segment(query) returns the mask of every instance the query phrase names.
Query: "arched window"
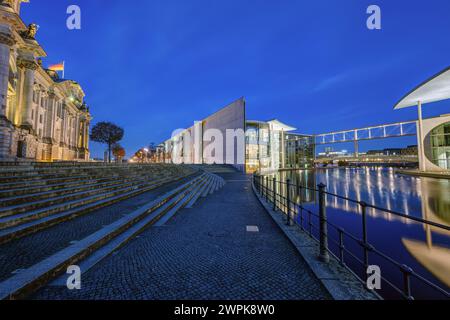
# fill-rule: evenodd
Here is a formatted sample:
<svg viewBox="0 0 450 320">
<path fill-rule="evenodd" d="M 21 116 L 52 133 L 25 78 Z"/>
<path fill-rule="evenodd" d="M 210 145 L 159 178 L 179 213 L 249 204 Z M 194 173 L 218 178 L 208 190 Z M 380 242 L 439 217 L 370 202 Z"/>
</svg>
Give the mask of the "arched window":
<svg viewBox="0 0 450 320">
<path fill-rule="evenodd" d="M 437 127 L 430 132 L 431 152 L 432 159 L 430 159 L 434 164 L 444 169 L 450 170 L 450 122 L 441 125 Z"/>
</svg>

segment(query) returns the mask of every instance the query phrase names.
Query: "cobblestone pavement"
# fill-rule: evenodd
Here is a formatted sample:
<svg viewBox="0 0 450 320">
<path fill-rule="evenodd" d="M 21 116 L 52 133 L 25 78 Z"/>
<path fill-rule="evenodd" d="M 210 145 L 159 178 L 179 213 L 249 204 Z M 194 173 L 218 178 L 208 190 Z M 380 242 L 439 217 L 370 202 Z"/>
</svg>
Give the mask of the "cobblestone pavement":
<svg viewBox="0 0 450 320">
<path fill-rule="evenodd" d="M 70 291 L 64 287 L 48 286 L 41 289 L 31 298 L 38 299 L 232 299 L 332 299 L 301 257 L 257 201 L 253 194 L 247 177 L 242 174 L 222 174 L 228 183 L 218 192 L 202 200 L 191 209 L 183 209 L 163 227 L 151 227 L 118 251 L 99 263 L 82 276 L 82 290 Z M 247 232 L 246 226 L 257 226 L 260 232 Z"/>
<path fill-rule="evenodd" d="M 179 181 L 170 183 L 156 189 L 103 208 L 87 213 L 77 218 L 59 224 L 55 226 L 5 244 L 0 245 L 0 281 L 10 277 L 16 272 L 26 268 L 46 258 L 70 245 L 72 241 L 80 240 L 102 228 L 103 227 L 112 223 L 124 215 L 129 213 L 146 203 L 171 190 L 182 183 L 188 180 L 188 178 Z"/>
</svg>

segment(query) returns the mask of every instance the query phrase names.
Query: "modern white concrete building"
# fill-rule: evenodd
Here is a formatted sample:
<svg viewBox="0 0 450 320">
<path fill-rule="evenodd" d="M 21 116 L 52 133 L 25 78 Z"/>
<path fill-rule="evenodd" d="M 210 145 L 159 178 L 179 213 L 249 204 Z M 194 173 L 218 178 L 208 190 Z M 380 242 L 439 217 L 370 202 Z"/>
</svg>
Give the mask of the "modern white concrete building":
<svg viewBox="0 0 450 320">
<path fill-rule="evenodd" d="M 417 106 L 418 110 L 417 135 L 418 142 L 419 162 L 420 171 L 428 172 L 439 171 L 450 171 L 450 116 L 449 114 L 427 119 L 422 119 L 422 108 L 424 104 L 450 99 L 450 67 L 449 67 L 424 82 L 411 91 L 396 104 L 394 108 L 396 110 L 408 107 Z"/>
<path fill-rule="evenodd" d="M 293 133 L 296 129 L 277 120 L 263 121 L 246 120 L 245 99 L 240 98 L 205 119 L 198 121 L 191 127 L 177 132 L 169 139 L 156 148 L 158 154 L 156 158 L 158 162 L 171 162 L 195 164 L 230 164 L 242 171 L 249 173 L 259 170 L 264 171 L 270 171 L 282 169 L 302 169 L 312 167 L 314 154 L 313 136 Z"/>
</svg>

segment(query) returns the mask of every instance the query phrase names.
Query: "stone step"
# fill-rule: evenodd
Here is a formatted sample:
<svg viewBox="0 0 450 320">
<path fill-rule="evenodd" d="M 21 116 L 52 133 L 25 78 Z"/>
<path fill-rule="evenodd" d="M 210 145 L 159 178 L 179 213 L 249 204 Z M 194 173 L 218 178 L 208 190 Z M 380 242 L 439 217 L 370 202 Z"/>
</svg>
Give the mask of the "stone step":
<svg viewBox="0 0 450 320">
<path fill-rule="evenodd" d="M 0 177 L 0 183 L 3 182 L 5 183 L 23 180 L 47 179 L 55 178 L 70 175 L 76 174 L 81 175 L 105 175 L 113 173 L 120 174 L 127 174 L 130 172 L 154 172 L 161 171 L 154 168 L 131 168 L 130 170 L 126 170 L 123 168 L 106 168 L 101 170 L 68 170 L 60 171 L 54 170 L 47 172 L 32 171 L 27 173 L 18 173 L 7 176 Z"/>
<path fill-rule="evenodd" d="M 162 173 L 155 174 L 147 172 L 139 173 L 132 172 L 125 175 L 119 175 L 111 177 L 99 178 L 90 177 L 81 181 L 79 180 L 69 183 L 62 183 L 16 189 L 12 189 L 0 191 L 0 207 L 3 206 L 10 205 L 10 201 L 14 201 L 18 202 L 23 201 L 29 201 L 40 198 L 47 198 L 68 193 L 91 189 L 96 184 L 107 183 L 112 181 L 116 182 L 120 181 L 127 182 L 131 180 L 156 177 L 161 175 Z"/>
<path fill-rule="evenodd" d="M 0 283 L 0 299 L 17 299 L 25 297 L 38 289 L 66 270 L 69 265 L 76 264 L 90 256 L 109 243 L 111 251 L 103 252 L 103 258 L 124 244 L 169 212 L 173 209 L 182 207 L 199 183 L 206 178 L 202 175 L 151 202 L 117 221 L 51 256 L 8 279 Z"/>
<path fill-rule="evenodd" d="M 0 178 L 0 184 L 6 183 L 23 182 L 31 182 L 43 180 L 48 180 L 66 177 L 69 175 L 64 173 L 54 174 L 49 174 L 41 175 L 37 173 L 33 173 L 33 174 L 18 176 L 13 176 Z M 88 173 L 84 172 L 80 172 L 76 175 L 80 176 L 87 177 L 90 175 Z"/>
<path fill-rule="evenodd" d="M 26 180 L 16 181 L 5 183 L 0 183 L 0 190 L 5 190 L 19 188 L 25 188 L 29 186 L 33 186 L 44 185 L 59 182 L 73 181 L 74 179 L 87 178 L 95 179 L 99 178 L 112 177 L 128 176 L 131 174 L 138 174 L 143 172 L 137 172 L 133 170 L 124 172 L 115 170 L 110 172 L 107 174 L 103 174 L 102 172 L 98 172 L 90 175 L 88 174 L 76 174 L 75 176 L 71 175 L 63 175 L 56 177 L 49 178 L 45 176 L 37 176 L 32 180 Z M 158 171 L 150 171 L 155 173 L 163 171 L 173 172 L 168 170 L 160 170 Z M 179 170 L 180 174 L 184 171 Z M 173 173 L 178 173 L 174 170 Z"/>
<path fill-rule="evenodd" d="M 87 203 L 77 207 L 73 208 L 64 207 L 60 210 L 53 212 L 47 213 L 30 220 L 29 222 L 24 221 L 16 226 L 0 230 L 0 244 L 2 244 L 52 226 L 59 223 L 70 220 L 79 216 L 100 208 L 108 206 L 123 200 L 127 199 L 154 189 L 168 183 L 175 182 L 188 176 L 186 175 L 158 182 L 152 185 L 149 185 L 143 188 L 130 191 L 97 201 Z"/>
<path fill-rule="evenodd" d="M 2 177 L 33 174 L 34 173 L 43 174 L 55 172 L 59 172 L 61 173 L 73 171 L 93 171 L 116 170 L 158 170 L 165 169 L 163 170 L 172 169 L 169 165 L 157 164 L 145 165 L 141 165 L 135 164 L 131 165 L 123 165 L 107 164 L 109 165 L 95 166 L 86 165 L 82 166 L 56 166 L 34 167 L 10 167 L 4 168 L 0 167 L 0 178 Z"/>
<path fill-rule="evenodd" d="M 204 180 L 187 189 L 185 193 L 181 195 L 181 197 L 180 201 L 163 216 L 157 221 L 156 221 L 154 225 L 158 227 L 158 226 L 162 226 L 166 224 L 178 211 L 186 206 L 193 198 L 199 191 L 201 188 L 206 182 L 206 180 Z"/>
<path fill-rule="evenodd" d="M 113 186 L 104 187 L 92 190 L 75 193 L 23 204 L 4 208 L 0 208 L 0 229 L 6 228 L 31 219 L 60 211 L 65 209 L 69 209 L 110 197 L 133 190 L 144 188 L 147 186 L 157 183 L 158 181 L 135 180 L 135 181 L 117 184 Z M 161 179 L 164 181 L 165 177 Z"/>
<path fill-rule="evenodd" d="M 213 194 L 217 189 L 217 178 L 214 178 L 213 182 L 212 183 L 211 189 L 210 190 L 210 194 Z"/>
<path fill-rule="evenodd" d="M 49 184 L 76 181 L 82 179 L 91 178 L 91 177 L 84 175 L 77 175 L 75 176 L 67 176 L 58 178 L 54 178 L 45 180 L 23 181 L 20 181 L 8 183 L 0 183 L 0 190 L 11 190 L 35 186 L 44 186 Z"/>
<path fill-rule="evenodd" d="M 76 186 L 67 186 L 67 184 L 62 184 L 56 185 L 61 188 L 52 189 L 54 188 L 49 189 L 51 190 L 41 192 L 33 193 L 25 193 L 23 194 L 5 198 L 1 198 L 1 191 L 0 194 L 0 208 L 10 206 L 16 205 L 22 203 L 30 202 L 59 197 L 64 195 L 80 193 L 84 191 L 99 189 L 103 187 L 113 186 L 131 182 L 138 180 L 142 180 L 149 176 L 141 175 L 139 176 L 130 176 L 126 178 L 116 179 L 109 179 L 104 182 L 98 182 L 96 181 L 88 183 L 86 182 L 80 183 Z"/>
<path fill-rule="evenodd" d="M 22 173 L 30 173 L 37 172 L 43 174 L 50 172 L 63 172 L 67 171 L 94 170 L 100 171 L 102 170 L 119 169 L 128 170 L 135 169 L 144 170 L 153 169 L 157 170 L 166 169 L 175 169 L 169 165 L 156 164 L 142 165 L 135 164 L 131 165 L 113 164 L 108 164 L 110 165 L 94 166 L 87 165 L 81 166 L 57 166 L 35 167 L 16 167 L 18 168 L 10 167 L 4 168 L 0 167 L 0 177 L 3 176 L 16 175 Z"/>
<path fill-rule="evenodd" d="M 186 206 L 186 208 L 191 208 L 194 206 L 198 199 L 204 193 L 207 188 L 209 188 L 213 180 L 213 177 L 209 175 L 207 180 L 193 197 Z"/>
<path fill-rule="evenodd" d="M 89 190 L 85 190 L 80 192 L 76 192 L 30 202 L 23 203 L 0 208 L 0 229 L 2 225 L 3 218 L 18 214 L 56 205 L 63 203 L 70 203 L 74 201 L 81 199 L 89 198 L 98 195 L 103 194 L 117 190 L 124 190 L 138 186 L 141 180 L 124 183 L 115 184 L 113 185 L 100 187 Z"/>
<path fill-rule="evenodd" d="M 201 196 L 204 197 L 205 197 L 210 194 L 210 193 L 212 186 L 212 180 L 211 183 L 209 183 L 203 192 Z"/>
<path fill-rule="evenodd" d="M 111 181 L 115 181 L 117 178 L 104 177 L 106 178 L 100 178 L 94 179 L 90 178 L 86 179 L 78 179 L 72 182 L 60 183 L 34 186 L 23 188 L 10 189 L 4 190 L 0 190 L 0 201 L 3 201 L 3 199 L 16 196 L 25 195 L 30 195 L 54 190 L 58 190 L 71 187 L 75 187 L 80 186 L 86 184 L 86 185 L 96 183 L 101 183 Z"/>
</svg>

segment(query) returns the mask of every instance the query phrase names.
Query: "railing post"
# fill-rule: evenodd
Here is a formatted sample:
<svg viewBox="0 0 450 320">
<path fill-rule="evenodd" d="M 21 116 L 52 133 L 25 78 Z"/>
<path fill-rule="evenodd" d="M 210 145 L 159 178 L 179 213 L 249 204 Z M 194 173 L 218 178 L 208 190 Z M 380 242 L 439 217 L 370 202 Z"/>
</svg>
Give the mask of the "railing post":
<svg viewBox="0 0 450 320">
<path fill-rule="evenodd" d="M 320 250 L 319 257 L 320 261 L 327 263 L 329 262 L 328 241 L 327 219 L 326 212 L 326 199 L 325 188 L 326 186 L 322 183 L 318 184 L 319 192 L 319 207 L 320 229 Z"/>
<path fill-rule="evenodd" d="M 401 268 L 401 270 L 403 274 L 404 289 L 404 293 L 408 300 L 414 300 L 414 299 L 411 294 L 411 287 L 410 280 L 410 276 L 412 273 L 413 272 L 411 268 L 406 265 L 402 265 Z"/>
<path fill-rule="evenodd" d="M 341 265 L 345 265 L 344 254 L 345 254 L 344 237 L 344 230 L 341 228 L 338 229 L 339 235 L 339 253 L 340 263 Z"/>
<path fill-rule="evenodd" d="M 308 211 L 308 233 L 311 238 L 312 238 L 312 216 L 311 211 L 308 210 L 307 213 Z"/>
<path fill-rule="evenodd" d="M 262 181 L 262 177 L 260 174 L 259 176 L 259 180 L 258 178 L 259 182 L 259 188 L 260 194 L 262 197 L 263 193 Z"/>
<path fill-rule="evenodd" d="M 362 215 L 362 239 L 364 251 L 364 265 L 366 271 L 369 265 L 369 248 L 367 236 L 367 205 L 366 203 L 361 201 L 360 203 Z M 367 273 L 365 273 L 366 275 L 367 277 Z"/>
<path fill-rule="evenodd" d="M 290 200 L 290 179 L 287 179 L 286 182 L 286 198 L 287 216 L 287 225 L 291 226 L 294 225 L 294 222 L 291 215 L 291 212 L 290 207 L 291 209 Z"/>
<path fill-rule="evenodd" d="M 268 202 L 269 196 L 269 178 L 267 175 L 265 178 L 265 183 L 266 187 L 265 190 L 265 194 L 266 202 Z"/>
<path fill-rule="evenodd" d="M 303 211 L 302 194 L 302 188 L 298 179 L 297 182 L 297 194 L 299 198 L 299 206 L 298 204 L 299 211 L 298 213 L 300 217 L 300 224 L 302 231 L 303 229 Z"/>
<path fill-rule="evenodd" d="M 282 188 L 283 184 L 282 186 L 282 180 L 280 176 L 279 186 L 279 190 L 278 199 L 279 207 L 277 208 L 282 210 L 280 211 L 283 211 L 283 203 Z"/>
<path fill-rule="evenodd" d="M 264 186 L 264 178 L 265 177 L 261 176 L 261 195 L 263 199 L 264 197 L 264 191 L 265 193 Z"/>
<path fill-rule="evenodd" d="M 273 185 L 272 183 L 273 187 L 273 210 L 276 211 L 276 177 L 274 177 L 273 180 Z"/>
</svg>

